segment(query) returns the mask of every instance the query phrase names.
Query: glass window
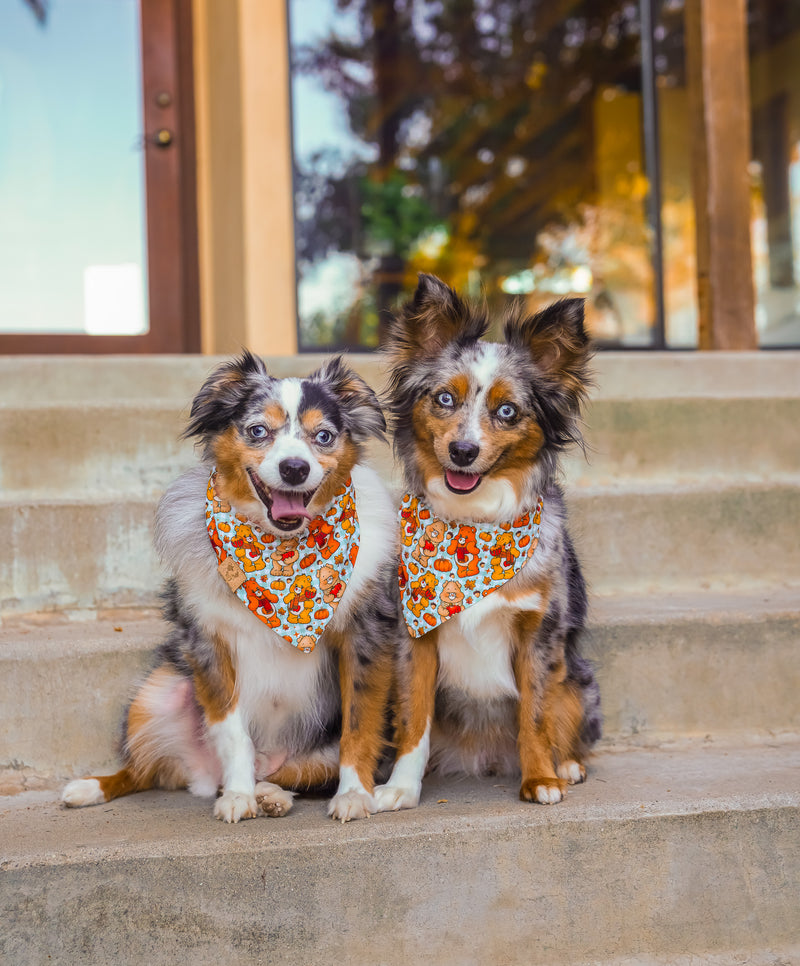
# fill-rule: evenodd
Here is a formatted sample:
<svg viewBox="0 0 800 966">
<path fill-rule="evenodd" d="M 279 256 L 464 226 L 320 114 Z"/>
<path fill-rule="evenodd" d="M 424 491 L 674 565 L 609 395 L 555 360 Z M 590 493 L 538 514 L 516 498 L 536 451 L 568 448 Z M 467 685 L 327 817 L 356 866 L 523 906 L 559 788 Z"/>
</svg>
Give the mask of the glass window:
<svg viewBox="0 0 800 966">
<path fill-rule="evenodd" d="M 0 5 L 0 333 L 43 333 L 137 334 L 147 331 L 145 204 L 139 4 L 134 0 L 75 0 L 49 4 L 6 0 Z"/>
<path fill-rule="evenodd" d="M 419 271 L 432 272 L 498 308 L 515 295 L 525 299 L 531 310 L 567 294 L 586 297 L 588 324 L 597 338 L 614 345 L 652 345 L 657 316 L 643 139 L 639 3 L 628 0 L 577 0 L 568 4 L 521 0 L 290 0 L 300 344 L 304 348 L 378 344 L 382 317 L 402 293 L 412 291 Z M 674 293 L 667 307 L 677 333 L 696 327 L 691 278 L 691 199 L 682 142 L 662 170 L 668 255 L 686 249 L 668 281 Z M 667 124 L 679 125 L 679 95 Z"/>
<path fill-rule="evenodd" d="M 752 162 L 750 166 L 752 210 L 752 245 L 756 294 L 756 321 L 759 341 L 762 346 L 800 345 L 800 4 L 786 0 L 748 0 L 748 16 L 752 126 Z"/>
</svg>

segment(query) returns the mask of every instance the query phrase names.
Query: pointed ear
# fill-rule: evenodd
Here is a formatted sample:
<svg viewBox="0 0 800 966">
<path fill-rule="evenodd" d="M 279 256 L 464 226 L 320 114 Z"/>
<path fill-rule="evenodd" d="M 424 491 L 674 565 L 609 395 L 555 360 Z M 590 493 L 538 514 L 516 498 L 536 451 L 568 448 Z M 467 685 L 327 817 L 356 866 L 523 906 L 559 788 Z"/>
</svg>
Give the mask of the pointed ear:
<svg viewBox="0 0 800 966">
<path fill-rule="evenodd" d="M 455 291 L 434 275 L 420 274 L 417 288 L 410 301 L 403 306 L 390 325 L 384 348 L 396 364 L 410 361 L 421 356 L 428 357 L 438 352 L 453 340 L 475 341 L 484 334 L 489 324 L 484 313 L 477 313 L 459 297 Z"/>
<path fill-rule="evenodd" d="M 323 384 L 338 398 L 345 418 L 346 426 L 352 438 L 357 442 L 363 442 L 372 437 L 385 440 L 386 421 L 376 394 L 361 377 L 345 364 L 341 356 L 336 356 L 329 361 L 313 374 L 310 378 Z"/>
<path fill-rule="evenodd" d="M 579 298 L 559 300 L 533 316 L 511 318 L 505 324 L 505 338 L 510 345 L 527 350 L 540 373 L 574 397 L 574 403 L 579 405 L 585 396 L 590 384 L 588 366 L 592 353 L 591 341 L 584 327 L 584 300 Z"/>
<path fill-rule="evenodd" d="M 241 356 L 220 365 L 211 372 L 192 404 L 189 423 L 182 438 L 197 436 L 206 439 L 224 429 L 232 421 L 256 380 L 271 380 L 262 360 L 243 348 Z"/>
</svg>

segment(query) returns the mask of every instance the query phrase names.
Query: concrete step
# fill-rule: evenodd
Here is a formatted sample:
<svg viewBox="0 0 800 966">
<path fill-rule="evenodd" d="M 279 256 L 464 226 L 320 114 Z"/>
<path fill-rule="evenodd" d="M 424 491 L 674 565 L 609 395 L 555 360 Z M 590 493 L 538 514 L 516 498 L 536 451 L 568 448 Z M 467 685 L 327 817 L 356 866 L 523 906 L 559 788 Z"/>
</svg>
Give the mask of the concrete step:
<svg viewBox="0 0 800 966">
<path fill-rule="evenodd" d="M 800 470 L 800 392 L 797 398 L 719 398 L 619 399 L 597 398 L 587 412 L 587 454 L 575 449 L 564 464 L 569 485 L 619 485 L 621 481 L 681 485 L 706 481 L 774 481 Z M 154 497 L 196 460 L 193 443 L 179 439 L 188 419 L 189 396 L 182 404 L 169 399 L 43 403 L 0 406 L 0 490 L 8 500 L 81 498 L 88 493 L 122 494 L 139 498 Z M 392 482 L 392 455 L 390 446 L 374 443 L 368 455 L 387 481 Z"/>
<path fill-rule="evenodd" d="M 48 402 L 172 399 L 183 406 L 191 399 L 212 368 L 229 357 L 191 355 L 117 356 L 73 356 L 0 356 L 0 405 L 42 401 L 43 392 Z M 800 351 L 773 352 L 724 352 L 702 353 L 649 352 L 645 353 L 599 352 L 593 361 L 595 398 L 655 399 L 680 396 L 714 398 L 798 397 L 798 371 Z M 319 367 L 329 356 L 311 353 L 288 357 L 267 357 L 269 371 L 277 377 L 305 375 Z M 350 353 L 346 360 L 373 386 L 382 386 L 386 368 L 379 357 L 373 354 Z"/>
<path fill-rule="evenodd" d="M 148 793 L 89 809 L 62 811 L 50 793 L 21 796 L 0 803 L 0 918 L 0 960 L 16 964 L 99 962 L 169 964 L 187 959 L 196 964 L 330 964 L 397 966 L 428 961 L 439 966 L 596 964 L 797 962 L 800 882 L 800 785 L 800 740 L 746 746 L 710 744 L 597 754 L 586 784 L 572 788 L 562 804 L 548 808 L 519 803 L 514 780 L 427 781 L 420 808 L 339 826 L 324 817 L 325 800 L 302 797 L 289 816 L 224 826 L 212 820 L 210 803 L 179 792 Z"/>
<path fill-rule="evenodd" d="M 765 736 L 800 731 L 800 663 L 796 658 L 800 637 L 800 600 L 796 595 L 774 591 L 769 595 L 694 594 L 665 598 L 619 598 L 593 601 L 587 651 L 597 666 L 605 719 L 605 745 L 653 745 L 680 736 Z M 57 618 L 7 622 L 0 630 L 0 795 L 48 786 L 71 777 L 117 770 L 116 737 L 126 700 L 138 675 L 149 666 L 150 654 L 164 633 L 164 626 L 153 612 L 102 612 L 95 620 L 67 621 Z"/>
<path fill-rule="evenodd" d="M 572 528 L 593 593 L 600 595 L 742 588 L 800 585 L 800 548 L 795 521 L 800 520 L 800 480 L 794 482 L 682 487 L 660 486 L 573 488 L 570 494 Z M 151 544 L 155 500 L 110 497 L 105 494 L 92 500 L 0 502 L 0 532 L 6 534 L 7 552 L 0 566 L 0 615 L 62 609 L 77 610 L 114 606 L 153 606 L 163 576 Z"/>
</svg>

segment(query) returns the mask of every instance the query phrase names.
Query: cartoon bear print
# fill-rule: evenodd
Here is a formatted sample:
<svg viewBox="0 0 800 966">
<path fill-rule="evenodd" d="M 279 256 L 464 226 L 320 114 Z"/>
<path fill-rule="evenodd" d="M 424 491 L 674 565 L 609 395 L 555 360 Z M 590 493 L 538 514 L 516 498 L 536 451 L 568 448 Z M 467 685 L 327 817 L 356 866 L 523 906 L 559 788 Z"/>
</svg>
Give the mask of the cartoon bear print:
<svg viewBox="0 0 800 966">
<path fill-rule="evenodd" d="M 445 535 L 445 524 L 441 521 L 434 521 L 426 526 L 415 547 L 410 556 L 419 562 L 422 566 L 426 566 L 431 559 L 437 555 L 439 547 L 443 542 Z"/>
<path fill-rule="evenodd" d="M 462 604 L 464 600 L 464 595 L 458 583 L 453 579 L 444 583 L 440 594 L 439 601 L 438 613 L 441 617 L 446 619 L 451 617 L 458 613 L 463 609 Z"/>
<path fill-rule="evenodd" d="M 356 513 L 355 503 L 349 494 L 345 494 L 341 500 L 341 504 L 342 510 L 340 518 L 340 522 L 341 528 L 348 536 L 352 537 L 355 531 L 355 526 L 354 521 Z"/>
<path fill-rule="evenodd" d="M 279 598 L 260 585 L 253 577 L 244 582 L 242 586 L 247 595 L 248 609 L 270 626 L 275 627 L 281 623 L 273 605 L 277 603 Z"/>
<path fill-rule="evenodd" d="M 401 529 L 401 533 L 402 541 L 405 546 L 411 546 L 416 531 L 417 521 L 416 512 L 418 504 L 418 499 L 413 496 L 407 508 L 401 509 L 400 516 L 402 522 Z"/>
<path fill-rule="evenodd" d="M 476 533 L 475 528 L 467 525 L 462 525 L 450 543 L 447 549 L 448 554 L 455 557 L 457 568 L 458 576 L 462 578 L 475 575 L 479 572 L 478 564 L 479 552 L 476 541 Z"/>
<path fill-rule="evenodd" d="M 508 532 L 499 534 L 494 547 L 490 550 L 493 580 L 509 579 L 514 576 L 514 561 L 519 555 L 519 551 L 516 546 L 513 535 Z"/>
<path fill-rule="evenodd" d="M 286 603 L 289 611 L 287 619 L 289 623 L 302 624 L 311 624 L 311 612 L 314 606 L 315 591 L 312 585 L 311 577 L 307 575 L 300 575 L 294 580 L 289 589 L 286 599 Z"/>
<path fill-rule="evenodd" d="M 296 644 L 298 649 L 305 653 L 310 653 L 314 650 L 315 644 L 315 640 L 313 636 L 309 635 L 303 635 L 298 638 Z"/>
<path fill-rule="evenodd" d="M 435 577 L 431 574 L 425 573 L 417 580 L 411 582 L 411 594 L 412 600 L 408 606 L 414 616 L 418 618 L 422 610 L 428 607 L 435 598 L 434 592 L 436 584 Z"/>
<path fill-rule="evenodd" d="M 299 558 L 299 554 L 296 542 L 292 540 L 282 540 L 270 556 L 273 562 L 271 574 L 277 576 L 291 576 L 293 572 L 293 566 Z"/>
<path fill-rule="evenodd" d="M 334 527 L 322 518 L 316 518 L 309 525 L 306 546 L 311 549 L 316 548 L 320 555 L 326 560 L 335 553 L 340 546 L 340 542 L 332 535 Z"/>
<path fill-rule="evenodd" d="M 236 556 L 245 572 L 251 573 L 265 569 L 266 565 L 263 557 L 266 547 L 255 536 L 248 525 L 235 525 L 235 536 L 231 541 Z"/>
<path fill-rule="evenodd" d="M 337 603 L 341 597 L 345 589 L 345 585 L 342 581 L 338 572 L 330 564 L 325 564 L 320 568 L 319 575 L 319 585 L 322 592 L 324 602 L 330 605 Z"/>
</svg>

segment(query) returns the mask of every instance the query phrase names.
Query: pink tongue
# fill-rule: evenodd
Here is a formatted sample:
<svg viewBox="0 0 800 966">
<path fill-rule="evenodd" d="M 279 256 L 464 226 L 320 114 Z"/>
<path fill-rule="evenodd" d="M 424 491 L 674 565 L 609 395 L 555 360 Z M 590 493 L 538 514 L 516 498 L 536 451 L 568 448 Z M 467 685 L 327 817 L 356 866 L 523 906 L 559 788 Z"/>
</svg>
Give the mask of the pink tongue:
<svg viewBox="0 0 800 966">
<path fill-rule="evenodd" d="M 470 474 L 453 471 L 448 469 L 446 472 L 446 477 L 449 485 L 454 489 L 468 491 L 475 487 L 480 478 L 480 474 Z"/>
<path fill-rule="evenodd" d="M 304 504 L 302 494 L 285 491 L 281 491 L 273 489 L 271 492 L 272 503 L 271 514 L 274 520 L 281 520 L 289 518 L 303 517 L 312 519 Z"/>
</svg>

